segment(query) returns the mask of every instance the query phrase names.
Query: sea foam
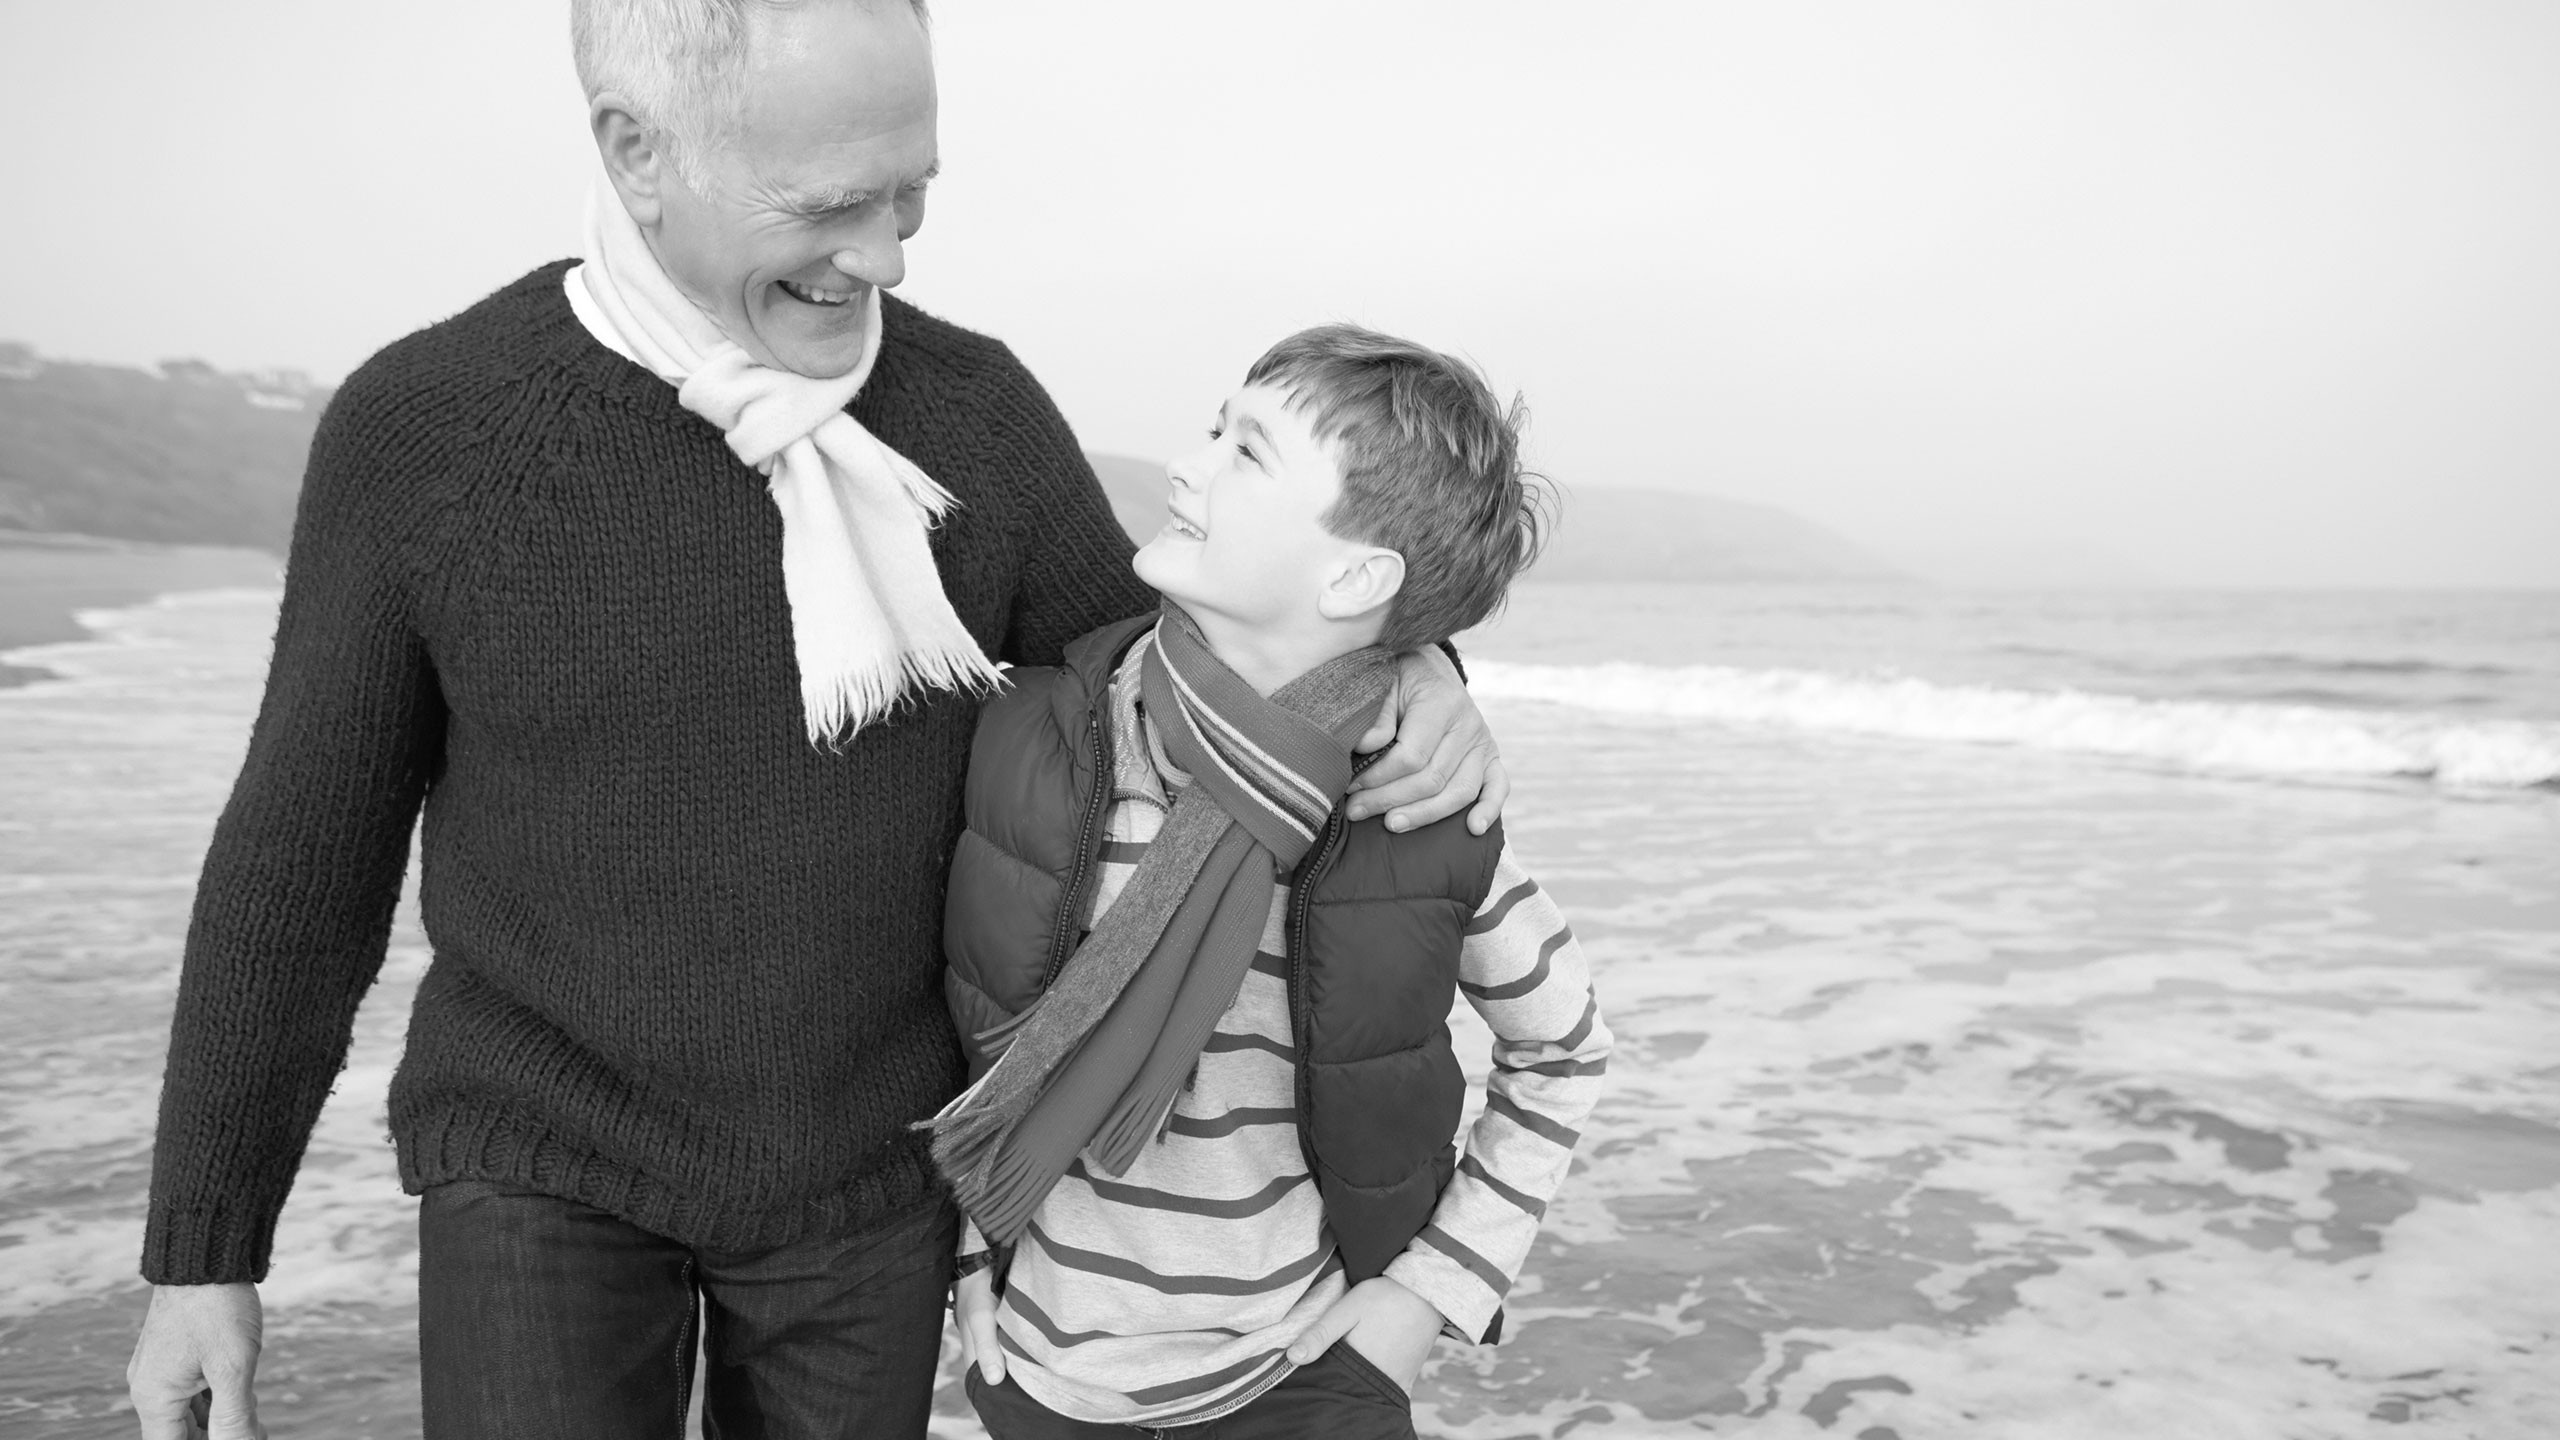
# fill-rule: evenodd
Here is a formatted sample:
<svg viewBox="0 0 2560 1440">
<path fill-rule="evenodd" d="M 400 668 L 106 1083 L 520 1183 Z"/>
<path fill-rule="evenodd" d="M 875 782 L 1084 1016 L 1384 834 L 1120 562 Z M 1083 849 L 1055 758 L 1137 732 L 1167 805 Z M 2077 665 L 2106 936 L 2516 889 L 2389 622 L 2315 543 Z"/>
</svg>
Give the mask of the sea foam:
<svg viewBox="0 0 2560 1440">
<path fill-rule="evenodd" d="M 2280 776 L 2412 777 L 2454 787 L 2507 788 L 2560 785 L 2560 724 L 2261 704 L 2151 699 L 2067 689 L 2045 691 L 1947 684 L 1888 674 L 1858 676 L 1803 670 L 1608 663 L 1582 667 L 1485 661 L 1470 664 L 1472 686 L 1480 695 L 1557 703 L 1606 712 L 1932 741 L 2015 746 L 2146 760 L 2199 771 Z"/>
</svg>

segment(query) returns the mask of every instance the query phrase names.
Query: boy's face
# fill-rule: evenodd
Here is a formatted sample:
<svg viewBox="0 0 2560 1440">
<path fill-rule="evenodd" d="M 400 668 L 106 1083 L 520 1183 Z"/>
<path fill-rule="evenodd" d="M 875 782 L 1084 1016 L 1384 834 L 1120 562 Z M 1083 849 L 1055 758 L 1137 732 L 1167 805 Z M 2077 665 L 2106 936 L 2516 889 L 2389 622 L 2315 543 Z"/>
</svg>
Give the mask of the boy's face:
<svg viewBox="0 0 2560 1440">
<path fill-rule="evenodd" d="M 1334 445 L 1318 437 L 1286 391 L 1269 385 L 1250 385 L 1227 400 L 1205 446 L 1168 464 L 1170 521 L 1137 553 L 1137 575 L 1198 616 L 1214 616 L 1255 629 L 1313 623 L 1327 579 L 1346 556 L 1371 549 L 1332 535 L 1319 520 L 1340 494 L 1342 478 Z"/>
</svg>

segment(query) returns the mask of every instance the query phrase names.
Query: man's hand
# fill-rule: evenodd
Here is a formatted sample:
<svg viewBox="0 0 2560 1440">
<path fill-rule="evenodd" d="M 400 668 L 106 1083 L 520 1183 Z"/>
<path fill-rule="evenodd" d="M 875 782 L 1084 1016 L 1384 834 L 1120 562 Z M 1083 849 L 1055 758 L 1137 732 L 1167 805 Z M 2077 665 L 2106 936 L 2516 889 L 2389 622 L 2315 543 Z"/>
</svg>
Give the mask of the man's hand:
<svg viewBox="0 0 2560 1440">
<path fill-rule="evenodd" d="M 155 1287 L 127 1374 L 129 1394 L 144 1440 L 265 1440 L 267 1431 L 256 1415 L 253 1386 L 263 1327 L 262 1308 L 254 1285 L 245 1283 Z M 209 1425 L 200 1428 L 190 1409 L 196 1395 L 210 1389 Z"/>
<path fill-rule="evenodd" d="M 992 1267 L 980 1269 L 955 1281 L 954 1302 L 956 1326 L 963 1349 L 964 1367 L 974 1364 L 989 1385 L 1001 1385 L 1005 1377 L 1004 1353 L 999 1342 L 996 1319 L 997 1302 L 993 1292 Z"/>
<path fill-rule="evenodd" d="M 1394 746 L 1353 780 L 1347 813 L 1354 821 L 1385 812 L 1390 830 L 1410 831 L 1468 808 L 1467 827 L 1479 836 L 1499 817 L 1508 793 L 1508 780 L 1489 729 L 1449 659 L 1435 646 L 1399 655 L 1397 684 L 1375 723 L 1354 748 L 1364 754 Z"/>
<path fill-rule="evenodd" d="M 1339 1339 L 1357 1351 L 1410 1395 L 1423 1363 L 1444 1323 L 1439 1309 L 1390 1278 L 1380 1276 L 1357 1285 L 1332 1306 L 1288 1349 L 1291 1362 L 1297 1365 L 1311 1364 Z"/>
</svg>

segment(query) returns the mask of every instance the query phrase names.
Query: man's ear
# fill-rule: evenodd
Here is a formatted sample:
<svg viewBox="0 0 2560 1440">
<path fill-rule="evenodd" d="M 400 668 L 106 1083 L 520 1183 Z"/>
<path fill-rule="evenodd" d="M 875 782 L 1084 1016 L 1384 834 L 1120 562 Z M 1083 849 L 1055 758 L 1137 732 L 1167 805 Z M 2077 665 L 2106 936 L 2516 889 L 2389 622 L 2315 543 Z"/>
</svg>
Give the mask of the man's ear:
<svg viewBox="0 0 2560 1440">
<path fill-rule="evenodd" d="M 659 138 L 642 125 L 622 98 L 611 92 L 601 92 L 591 101 L 590 126 L 607 176 L 636 222 L 645 230 L 657 225 L 663 212 L 663 192 L 667 186 L 678 183 L 670 158 Z"/>
<path fill-rule="evenodd" d="M 1328 620 L 1353 621 L 1383 610 L 1401 590 L 1405 576 L 1405 561 L 1399 552 L 1381 548 L 1369 548 L 1351 553 L 1334 566 L 1319 597 L 1319 613 Z"/>
</svg>

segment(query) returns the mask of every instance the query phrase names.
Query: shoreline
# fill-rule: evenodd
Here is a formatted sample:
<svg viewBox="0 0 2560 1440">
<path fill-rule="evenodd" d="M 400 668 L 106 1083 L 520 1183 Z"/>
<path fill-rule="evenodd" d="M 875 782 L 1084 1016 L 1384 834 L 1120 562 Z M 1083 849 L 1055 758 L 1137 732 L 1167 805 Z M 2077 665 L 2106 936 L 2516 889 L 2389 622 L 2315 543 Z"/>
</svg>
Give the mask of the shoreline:
<svg viewBox="0 0 2560 1440">
<path fill-rule="evenodd" d="M 87 536 L 0 529 L 0 655 L 30 647 L 92 639 L 96 633 L 77 620 L 78 611 L 136 606 L 166 594 L 244 586 L 271 586 L 279 583 L 282 560 L 267 552 L 246 548 L 175 545 Z M 55 677 L 44 667 L 0 660 L 0 690 Z"/>
</svg>

